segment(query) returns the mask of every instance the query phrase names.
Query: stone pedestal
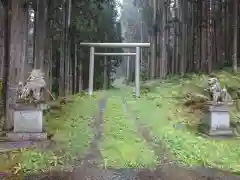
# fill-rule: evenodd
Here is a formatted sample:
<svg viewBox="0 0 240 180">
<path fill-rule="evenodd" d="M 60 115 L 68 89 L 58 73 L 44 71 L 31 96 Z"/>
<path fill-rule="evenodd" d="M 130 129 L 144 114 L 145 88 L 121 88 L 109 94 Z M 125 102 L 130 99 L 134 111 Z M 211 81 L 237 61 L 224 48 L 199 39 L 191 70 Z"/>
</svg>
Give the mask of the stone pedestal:
<svg viewBox="0 0 240 180">
<path fill-rule="evenodd" d="M 14 126 L 14 133 L 42 133 L 43 131 L 43 111 L 40 105 L 41 104 L 24 104 L 20 103 L 22 104 L 16 104 L 14 108 L 13 114 Z"/>
<path fill-rule="evenodd" d="M 232 130 L 230 126 L 230 113 L 229 115 L 230 105 L 228 104 L 210 104 L 205 106 L 205 113 L 204 123 L 205 127 L 204 129 L 205 133 L 206 133 L 211 136 L 232 136 L 233 134 Z"/>
<path fill-rule="evenodd" d="M 39 133 L 23 133 L 10 132 L 6 134 L 7 140 L 10 141 L 18 142 L 19 141 L 43 141 L 48 139 L 47 135 L 48 134 L 43 132 Z"/>
</svg>

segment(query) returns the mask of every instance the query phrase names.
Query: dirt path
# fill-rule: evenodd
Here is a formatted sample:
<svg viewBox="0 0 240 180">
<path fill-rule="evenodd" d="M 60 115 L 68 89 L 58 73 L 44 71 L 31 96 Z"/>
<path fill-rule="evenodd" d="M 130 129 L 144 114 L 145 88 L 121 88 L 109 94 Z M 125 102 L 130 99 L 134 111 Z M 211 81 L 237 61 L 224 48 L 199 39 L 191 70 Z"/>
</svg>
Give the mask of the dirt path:
<svg viewBox="0 0 240 180">
<path fill-rule="evenodd" d="M 100 151 L 99 144 L 100 141 L 102 137 L 104 125 L 104 113 L 106 108 L 107 102 L 107 97 L 103 98 L 105 99 L 100 100 L 99 105 L 99 112 L 96 118 L 94 118 L 93 125 L 94 136 L 90 145 L 89 151 L 88 152 L 85 157 L 81 160 L 80 167 L 82 166 L 93 167 L 98 167 L 102 165 L 104 163 L 102 155 Z"/>
</svg>

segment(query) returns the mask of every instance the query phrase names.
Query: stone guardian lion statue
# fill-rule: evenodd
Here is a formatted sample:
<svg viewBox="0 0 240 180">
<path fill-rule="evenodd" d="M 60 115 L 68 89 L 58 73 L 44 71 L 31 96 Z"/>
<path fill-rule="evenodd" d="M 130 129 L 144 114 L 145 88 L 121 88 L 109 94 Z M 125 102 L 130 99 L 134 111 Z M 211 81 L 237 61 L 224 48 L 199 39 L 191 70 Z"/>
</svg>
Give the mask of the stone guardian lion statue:
<svg viewBox="0 0 240 180">
<path fill-rule="evenodd" d="M 46 83 L 44 79 L 44 73 L 39 69 L 33 69 L 25 84 L 24 84 L 21 82 L 19 82 L 19 85 L 17 93 L 18 97 L 18 99 L 30 99 L 31 103 L 32 101 L 35 102 L 41 100 L 42 96 L 42 94 L 46 85 Z"/>
<path fill-rule="evenodd" d="M 212 101 L 217 103 L 218 102 L 232 102 L 232 99 L 229 93 L 228 93 L 226 88 L 221 88 L 221 87 L 220 83 L 218 79 L 214 77 L 215 78 L 210 78 L 208 81 L 208 91 L 210 92 L 211 98 Z"/>
</svg>

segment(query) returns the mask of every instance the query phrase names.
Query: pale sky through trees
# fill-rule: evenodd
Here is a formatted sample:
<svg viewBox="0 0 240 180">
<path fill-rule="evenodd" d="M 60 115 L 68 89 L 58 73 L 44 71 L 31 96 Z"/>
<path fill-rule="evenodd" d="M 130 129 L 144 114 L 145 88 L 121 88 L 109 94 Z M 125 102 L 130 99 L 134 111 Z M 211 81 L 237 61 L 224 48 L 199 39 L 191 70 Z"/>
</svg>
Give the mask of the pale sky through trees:
<svg viewBox="0 0 240 180">
<path fill-rule="evenodd" d="M 123 2 L 123 0 L 116 0 L 118 4 L 119 3 L 118 7 L 117 5 L 118 17 L 117 19 L 120 20 L 121 14 L 121 6 Z"/>
</svg>

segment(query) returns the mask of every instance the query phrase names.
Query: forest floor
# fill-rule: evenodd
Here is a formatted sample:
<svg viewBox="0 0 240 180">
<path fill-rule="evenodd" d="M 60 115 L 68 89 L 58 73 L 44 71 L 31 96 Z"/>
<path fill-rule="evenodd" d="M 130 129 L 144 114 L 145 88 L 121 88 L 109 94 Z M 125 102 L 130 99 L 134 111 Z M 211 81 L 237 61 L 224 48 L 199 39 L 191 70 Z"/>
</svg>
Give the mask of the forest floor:
<svg viewBox="0 0 240 180">
<path fill-rule="evenodd" d="M 240 149 L 239 144 L 240 140 L 236 137 L 227 139 L 215 139 L 206 137 L 198 133 L 198 125 L 203 115 L 201 109 L 194 105 L 186 107 L 184 103 L 185 97 L 188 93 L 202 92 L 207 81 L 208 76 L 192 74 L 185 78 L 173 77 L 164 82 L 159 80 L 142 83 L 141 98 L 134 97 L 133 87 L 122 87 L 113 89 L 106 92 L 96 92 L 92 98 L 86 95 L 77 95 L 71 98 L 72 102 L 66 104 L 60 109 L 50 111 L 46 116 L 46 126 L 48 131 L 54 134 L 52 140 L 54 144 L 46 149 L 23 149 L 19 151 L 0 155 L 1 160 L 5 155 L 6 161 L 0 167 L 2 172 L 19 174 L 16 179 L 25 174 L 30 174 L 24 179 L 84 179 L 88 178 L 93 179 L 134 179 L 139 180 L 148 179 L 175 180 L 182 179 L 186 180 L 228 179 L 240 179 L 236 175 L 240 170 Z M 240 78 L 225 71 L 216 73 L 222 84 L 227 86 L 234 96 L 235 91 L 240 87 Z M 238 119 L 238 112 L 234 106 L 231 112 L 232 119 Z"/>
</svg>

